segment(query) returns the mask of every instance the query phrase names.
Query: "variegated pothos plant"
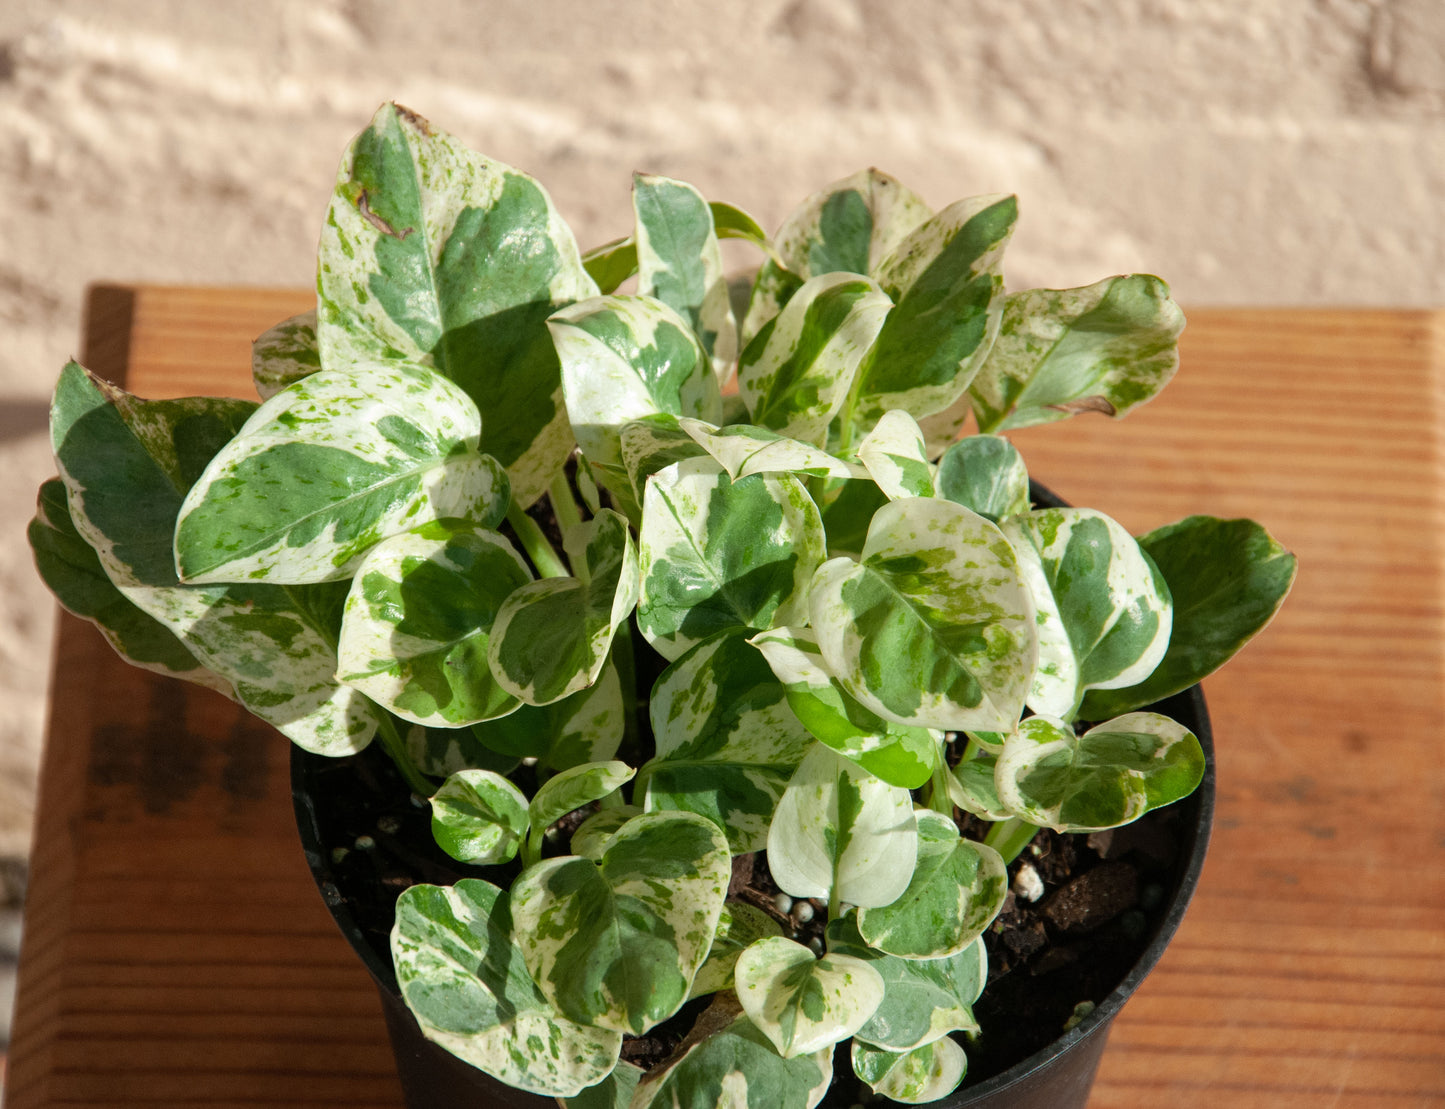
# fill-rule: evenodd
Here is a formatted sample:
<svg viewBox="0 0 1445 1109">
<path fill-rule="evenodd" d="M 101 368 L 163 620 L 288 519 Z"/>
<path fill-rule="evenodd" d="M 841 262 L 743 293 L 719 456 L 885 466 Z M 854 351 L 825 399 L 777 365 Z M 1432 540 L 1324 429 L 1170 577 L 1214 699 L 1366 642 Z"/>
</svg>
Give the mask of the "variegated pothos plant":
<svg viewBox="0 0 1445 1109">
<path fill-rule="evenodd" d="M 1041 826 L 1067 832 L 1113 828 L 1193 791 L 1205 769 L 1196 737 L 1147 707 L 1210 674 L 1269 620 L 1291 584 L 1295 561 L 1254 522 L 1194 516 L 1136 538 L 1097 510 L 1031 506 L 1026 468 L 1003 432 L 1088 411 L 1120 416 L 1155 394 L 1175 372 L 1182 316 L 1157 277 L 1117 276 L 1082 289 L 1005 292 L 999 266 L 1017 215 L 1013 196 L 972 197 L 935 212 L 899 182 L 870 169 L 811 195 L 770 238 L 744 213 L 661 176 L 635 177 L 633 234 L 584 255 L 540 185 L 389 104 L 346 151 L 321 238 L 316 309 L 262 335 L 253 352 L 259 403 L 224 398 L 143 401 L 69 364 L 54 395 L 52 431 L 59 476 L 44 486 L 30 536 L 44 580 L 132 662 L 230 695 L 310 752 L 346 756 L 378 737 L 416 791 L 431 798 L 436 842 L 464 864 L 522 863 L 508 890 L 478 876 L 401 894 L 392 944 L 399 986 L 428 1037 L 505 1082 L 573 1106 L 812 1107 L 830 1085 L 835 1045 L 852 1038 L 852 1068 L 873 1090 L 910 1104 L 941 1098 L 962 1080 L 986 968 L 982 937 L 1005 897 L 1007 864 Z M 781 890 L 828 913 L 823 950 L 797 943 L 770 914 L 728 895 L 733 858 L 758 852 Z M 715 998 L 673 1059 L 645 1074 L 619 1058 L 624 1036 L 646 1033 L 704 994 Z M 745 307 L 730 298 L 719 239 L 748 239 L 761 254 Z M 957 808 L 994 823 L 982 843 L 960 835 Z M 547 829 L 582 810 L 569 844 L 548 845 Z M 667 663 L 650 690 L 638 686 L 645 651 Z"/>
</svg>

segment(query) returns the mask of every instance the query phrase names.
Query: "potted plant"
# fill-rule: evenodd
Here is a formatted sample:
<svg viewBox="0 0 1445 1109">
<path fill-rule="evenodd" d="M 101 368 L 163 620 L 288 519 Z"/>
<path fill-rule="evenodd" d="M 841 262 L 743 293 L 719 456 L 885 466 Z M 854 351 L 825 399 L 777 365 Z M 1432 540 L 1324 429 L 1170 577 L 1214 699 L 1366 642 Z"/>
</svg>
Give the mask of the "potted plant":
<svg viewBox="0 0 1445 1109">
<path fill-rule="evenodd" d="M 257 403 L 221 398 L 145 401 L 67 365 L 51 413 L 59 477 L 44 485 L 30 537 L 47 584 L 135 664 L 218 689 L 272 724 L 302 750 L 303 812 L 358 812 L 353 791 L 387 791 L 431 836 L 400 851 L 414 866 L 377 884 L 398 991 L 428 1040 L 509 1087 L 568 1105 L 818 1105 L 833 1081 L 850 1101 L 859 1083 L 902 1103 L 948 1097 L 991 1032 L 974 1015 L 989 972 L 987 942 L 1047 885 L 1029 848 L 1115 830 L 1192 794 L 1207 771 L 1196 685 L 1266 624 L 1290 587 L 1295 563 L 1256 523 L 1191 517 L 1136 538 L 1101 512 L 1043 501 L 1004 431 L 1089 411 L 1123 417 L 1173 375 L 1183 317 L 1157 277 L 1115 276 L 1083 289 L 1004 292 L 999 263 L 1017 214 L 1012 196 L 971 197 L 935 213 L 897 181 L 870 169 L 810 196 L 771 238 L 746 214 L 665 177 L 636 177 L 632 235 L 584 254 L 536 181 L 473 152 L 400 106 L 384 105 L 346 153 L 320 241 L 317 311 L 280 324 L 255 343 Z M 732 303 L 718 243 L 729 235 L 755 243 L 761 261 L 744 303 Z M 321 873 L 376 847 L 362 834 L 312 859 Z M 1182 723 L 1151 707 L 1171 697 L 1195 716 Z M 327 881 L 340 920 L 356 909 Z"/>
</svg>

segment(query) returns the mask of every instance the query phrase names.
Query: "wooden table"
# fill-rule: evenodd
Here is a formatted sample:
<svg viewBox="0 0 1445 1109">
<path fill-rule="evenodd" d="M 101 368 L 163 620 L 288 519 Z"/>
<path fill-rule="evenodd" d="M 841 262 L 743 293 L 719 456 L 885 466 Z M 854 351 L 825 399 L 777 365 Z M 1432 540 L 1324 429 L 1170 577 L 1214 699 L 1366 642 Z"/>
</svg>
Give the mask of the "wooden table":
<svg viewBox="0 0 1445 1109">
<path fill-rule="evenodd" d="M 1105 509 L 1136 533 L 1192 512 L 1258 517 L 1301 559 L 1299 583 L 1275 625 L 1207 686 L 1218 743 L 1219 808 L 1213 846 L 1193 908 L 1165 959 L 1118 1019 L 1091 1104 L 1097 1107 L 1392 1107 L 1445 1105 L 1445 745 L 1442 685 L 1442 379 L 1445 315 L 1407 311 L 1207 310 L 1192 312 L 1179 376 L 1160 399 L 1119 424 L 1090 416 L 1017 435 L 1034 473 L 1071 501 Z M 216 695 L 129 669 L 84 625 L 61 622 L 9 1082 L 8 1106 L 396 1107 L 401 1103 L 372 985 L 326 916 L 295 845 L 283 740 Z M 148 397 L 248 391 L 248 341 L 271 323 L 310 305 L 304 290 L 97 288 L 90 296 L 85 348 L 90 367 Z"/>
</svg>

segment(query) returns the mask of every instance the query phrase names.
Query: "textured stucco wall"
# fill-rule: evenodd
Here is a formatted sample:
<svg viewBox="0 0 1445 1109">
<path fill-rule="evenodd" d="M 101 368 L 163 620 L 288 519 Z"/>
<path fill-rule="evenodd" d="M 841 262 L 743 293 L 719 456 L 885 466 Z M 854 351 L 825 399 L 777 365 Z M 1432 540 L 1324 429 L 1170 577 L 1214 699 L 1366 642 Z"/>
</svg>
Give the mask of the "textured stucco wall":
<svg viewBox="0 0 1445 1109">
<path fill-rule="evenodd" d="M 871 163 L 897 175 L 937 206 L 974 192 L 1018 191 L 1023 213 L 1007 267 L 1011 286 L 1082 284 L 1111 273 L 1144 270 L 1167 277 L 1183 304 L 1436 304 L 1445 299 L 1445 247 L 1436 220 L 1445 185 L 1445 4 L 1440 0 L 757 0 L 691 4 L 663 0 L 389 3 L 378 0 L 91 0 L 6 0 L 0 7 L 0 468 L 0 694 L 0 856 L 25 851 L 42 718 L 51 615 L 20 537 L 36 484 L 52 471 L 42 431 L 44 400 L 62 361 L 76 350 L 82 289 L 93 280 L 308 285 L 314 245 L 339 151 L 383 99 L 396 98 L 490 154 L 540 176 L 586 246 L 627 231 L 629 173 L 636 168 L 683 178 L 754 213 L 770 227 L 810 189 Z"/>
</svg>

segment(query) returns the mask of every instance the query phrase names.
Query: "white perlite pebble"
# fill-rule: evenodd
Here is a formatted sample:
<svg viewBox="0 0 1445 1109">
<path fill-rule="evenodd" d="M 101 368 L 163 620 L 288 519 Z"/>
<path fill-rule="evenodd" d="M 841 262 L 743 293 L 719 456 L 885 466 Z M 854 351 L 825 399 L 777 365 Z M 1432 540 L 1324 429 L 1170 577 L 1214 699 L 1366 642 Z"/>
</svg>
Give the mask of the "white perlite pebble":
<svg viewBox="0 0 1445 1109">
<path fill-rule="evenodd" d="M 1030 864 L 1026 862 L 1020 866 L 1012 882 L 1012 889 L 1018 897 L 1030 902 L 1036 902 L 1042 897 L 1045 891 L 1044 884 L 1036 869 Z"/>
</svg>

